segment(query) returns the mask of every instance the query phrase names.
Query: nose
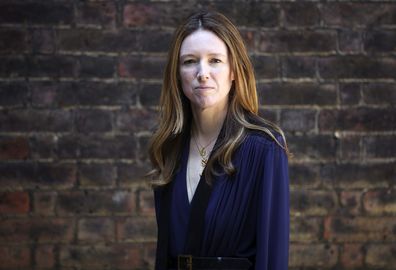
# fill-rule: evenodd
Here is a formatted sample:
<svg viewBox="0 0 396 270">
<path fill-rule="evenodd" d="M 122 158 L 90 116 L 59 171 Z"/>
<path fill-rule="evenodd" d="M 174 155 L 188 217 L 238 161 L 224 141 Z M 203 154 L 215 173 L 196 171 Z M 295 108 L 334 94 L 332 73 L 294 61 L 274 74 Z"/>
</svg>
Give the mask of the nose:
<svg viewBox="0 0 396 270">
<path fill-rule="evenodd" d="M 197 78 L 199 82 L 201 82 L 205 81 L 209 79 L 209 72 L 208 68 L 205 64 L 201 62 L 199 65 L 199 68 L 197 74 Z"/>
</svg>

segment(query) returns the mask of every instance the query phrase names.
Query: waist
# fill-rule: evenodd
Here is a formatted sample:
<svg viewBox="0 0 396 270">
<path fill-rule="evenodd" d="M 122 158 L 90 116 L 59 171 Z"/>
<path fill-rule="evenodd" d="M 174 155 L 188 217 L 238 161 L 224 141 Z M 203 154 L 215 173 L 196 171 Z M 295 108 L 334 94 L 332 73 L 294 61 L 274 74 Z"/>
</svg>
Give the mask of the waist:
<svg viewBox="0 0 396 270">
<path fill-rule="evenodd" d="M 233 270 L 246 270 L 250 268 L 252 264 L 248 258 L 228 257 L 199 257 L 188 255 L 180 255 L 177 257 L 168 257 L 168 267 L 172 269 L 185 270 L 218 270 L 222 269 Z"/>
</svg>

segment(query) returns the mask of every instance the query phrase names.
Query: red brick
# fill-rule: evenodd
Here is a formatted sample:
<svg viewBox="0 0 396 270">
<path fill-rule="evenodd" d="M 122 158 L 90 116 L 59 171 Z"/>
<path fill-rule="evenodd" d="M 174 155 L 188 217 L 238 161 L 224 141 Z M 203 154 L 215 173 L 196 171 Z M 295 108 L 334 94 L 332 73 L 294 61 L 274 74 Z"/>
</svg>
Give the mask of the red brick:
<svg viewBox="0 0 396 270">
<path fill-rule="evenodd" d="M 157 16 L 160 11 L 153 5 L 152 4 L 134 3 L 132 4 L 128 4 L 124 6 L 123 15 L 123 22 L 124 26 L 131 27 L 143 26 L 148 24 L 153 21 Z"/>
<path fill-rule="evenodd" d="M 300 189 L 298 190 L 291 190 L 290 197 L 291 214 L 298 216 L 300 215 L 309 216 L 313 215 L 318 216 L 323 216 L 328 214 L 332 212 L 336 209 L 337 203 L 337 198 L 335 193 L 326 191 L 314 190 L 304 190 Z"/>
<path fill-rule="evenodd" d="M 111 28 L 115 27 L 116 23 L 116 16 L 117 12 L 116 7 L 114 3 L 98 2 L 100 3 L 79 3 L 77 7 L 78 7 L 77 16 L 76 20 L 78 24 L 84 25 L 95 26 L 102 26 L 107 28 Z"/>
<path fill-rule="evenodd" d="M 338 138 L 338 149 L 337 153 L 338 157 L 342 160 L 361 160 L 363 155 L 363 151 L 361 146 L 361 142 L 362 140 L 360 136 L 351 135 L 346 136 L 342 135 L 344 136 Z"/>
<path fill-rule="evenodd" d="M 30 267 L 31 263 L 31 253 L 29 248 L 25 247 L 19 247 L 9 246 L 11 247 L 4 246 L 0 246 L 0 259 L 1 257 L 0 269 L 16 269 L 26 267 L 26 268 Z"/>
<path fill-rule="evenodd" d="M 46 216 L 50 216 L 55 214 L 55 206 L 57 194 L 56 192 L 50 192 L 52 191 L 45 192 L 41 192 L 39 191 L 34 193 L 33 197 L 34 205 L 34 213 L 40 215 Z"/>
<path fill-rule="evenodd" d="M 369 191 L 364 195 L 363 200 L 363 205 L 366 212 L 373 215 L 392 215 L 396 214 L 396 191 L 391 189 L 384 189 L 380 190 L 374 191 Z"/>
<path fill-rule="evenodd" d="M 80 185 L 86 187 L 109 186 L 114 186 L 115 184 L 116 173 L 116 169 L 113 164 L 105 163 L 81 163 L 79 170 L 80 174 L 79 175 Z"/>
<path fill-rule="evenodd" d="M 91 191 L 81 192 L 77 191 L 71 192 L 66 192 L 58 194 L 57 207 L 57 213 L 61 215 L 67 215 L 84 214 L 106 216 L 111 214 L 124 215 L 129 215 L 136 212 L 136 198 L 133 192 L 120 190 L 118 191 L 95 191 Z"/>
<path fill-rule="evenodd" d="M 396 241 L 396 236 L 394 233 L 394 229 L 396 225 L 396 219 L 392 217 L 328 217 L 325 221 L 324 239 L 325 239 L 337 242 L 344 242 L 359 241 L 357 242 L 376 241 L 389 242 Z"/>
<path fill-rule="evenodd" d="M 362 196 L 362 192 L 358 191 L 341 191 L 340 196 L 341 209 L 340 209 L 342 214 L 350 214 L 357 215 L 361 213 L 362 209 L 361 200 Z"/>
<path fill-rule="evenodd" d="M 379 268 L 377 267 L 382 267 L 386 269 L 393 269 L 396 264 L 396 255 L 395 257 L 396 250 L 396 246 L 393 242 L 393 244 L 385 244 L 379 243 L 377 244 L 370 244 L 366 249 L 366 256 L 365 261 L 368 266 Z"/>
<path fill-rule="evenodd" d="M 41 219 L 36 218 L 32 219 L 9 219 L 0 223 L 0 242 L 9 242 L 28 243 L 32 242 L 47 243 L 70 243 L 73 239 L 74 223 L 73 219 Z"/>
<path fill-rule="evenodd" d="M 24 214 L 29 212 L 30 208 L 30 203 L 29 194 L 26 192 L 22 192 L 16 191 L 18 192 L 14 192 L 0 193 L 0 214 Z"/>
<path fill-rule="evenodd" d="M 80 243 L 87 242 L 114 242 L 115 238 L 115 225 L 113 220 L 109 218 L 85 218 L 79 220 L 78 225 L 78 240 Z"/>
<path fill-rule="evenodd" d="M 121 57 L 118 66 L 118 72 L 119 76 L 124 78 L 155 79 L 161 79 L 162 75 L 165 65 L 165 58 L 162 56 L 144 56 L 146 57 L 138 56 L 127 56 L 125 57 Z"/>
<path fill-rule="evenodd" d="M 291 244 L 289 253 L 290 255 L 289 263 L 289 267 L 312 267 L 319 268 L 324 267 L 329 268 L 337 264 L 338 256 L 338 250 L 336 245 L 315 244 L 309 243 L 311 244 Z"/>
<path fill-rule="evenodd" d="M 155 215 L 155 209 L 153 191 L 151 190 L 141 190 L 138 195 L 139 205 L 139 206 L 138 210 L 140 214 L 152 216 Z"/>
<path fill-rule="evenodd" d="M 148 131 L 153 130 L 156 125 L 157 125 L 158 115 L 157 111 L 149 109 L 131 109 L 127 111 L 124 110 L 115 112 L 115 120 L 114 129 L 121 131 L 127 131 L 136 133 L 144 131 Z M 144 119 L 144 121 L 140 120 Z"/>
<path fill-rule="evenodd" d="M 125 219 L 120 219 L 117 223 L 117 240 L 121 242 L 146 242 L 150 241 L 152 242 L 156 240 L 157 226 L 155 217 L 132 217 Z"/>
<path fill-rule="evenodd" d="M 344 244 L 342 248 L 340 261 L 343 266 L 347 269 L 355 268 L 364 266 L 363 265 L 364 253 L 363 246 L 360 244 Z"/>
<path fill-rule="evenodd" d="M 292 164 L 292 162 L 289 166 L 290 183 L 292 187 L 303 188 L 316 188 L 320 185 L 321 181 L 320 174 L 320 169 L 318 165 L 316 164 L 311 164 L 307 163 L 301 164 Z"/>
<path fill-rule="evenodd" d="M 132 244 L 113 244 L 104 246 L 100 245 L 90 246 L 65 246 L 60 249 L 60 265 L 63 267 L 76 267 L 96 269 L 106 269 L 110 268 L 117 269 L 139 269 L 144 268 L 143 255 L 144 249 L 143 251 L 140 245 Z"/>
<path fill-rule="evenodd" d="M 135 163 L 121 163 L 117 164 L 117 166 L 118 184 L 123 187 L 131 186 L 135 186 L 140 183 L 145 179 L 145 175 L 150 171 L 150 167 L 151 165 L 134 162 Z"/>
<path fill-rule="evenodd" d="M 316 242 L 322 237 L 320 235 L 323 222 L 323 218 L 311 217 L 292 217 L 290 223 L 290 240 L 293 242 L 305 242 L 309 243 L 312 242 Z"/>
<path fill-rule="evenodd" d="M 27 138 L 23 137 L 0 137 L 0 160 L 16 160 L 27 159 L 30 153 L 30 149 L 29 144 Z"/>
<path fill-rule="evenodd" d="M 55 247 L 50 245 L 38 245 L 35 250 L 35 261 L 36 267 L 41 268 L 52 268 L 55 266 L 56 260 Z"/>
</svg>

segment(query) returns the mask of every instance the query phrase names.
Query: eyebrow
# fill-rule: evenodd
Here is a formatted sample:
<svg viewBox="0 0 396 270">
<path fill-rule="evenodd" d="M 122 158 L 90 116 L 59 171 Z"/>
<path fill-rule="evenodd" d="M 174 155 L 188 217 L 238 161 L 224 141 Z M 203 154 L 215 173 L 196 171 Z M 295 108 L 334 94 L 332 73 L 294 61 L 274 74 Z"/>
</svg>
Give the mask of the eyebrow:
<svg viewBox="0 0 396 270">
<path fill-rule="evenodd" d="M 184 55 L 180 55 L 181 60 L 182 58 L 191 57 L 196 57 L 196 55 L 192 54 L 182 54 Z M 209 56 L 218 56 L 225 57 L 227 56 L 221 53 L 209 53 Z"/>
</svg>

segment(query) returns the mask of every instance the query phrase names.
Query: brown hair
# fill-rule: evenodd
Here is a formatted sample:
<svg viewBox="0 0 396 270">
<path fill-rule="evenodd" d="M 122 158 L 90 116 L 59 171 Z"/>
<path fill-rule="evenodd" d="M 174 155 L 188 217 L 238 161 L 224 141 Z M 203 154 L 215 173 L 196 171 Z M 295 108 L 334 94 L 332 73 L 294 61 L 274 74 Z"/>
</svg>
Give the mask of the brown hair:
<svg viewBox="0 0 396 270">
<path fill-rule="evenodd" d="M 273 139 L 274 141 L 288 152 L 285 138 L 281 129 L 274 124 L 258 116 L 258 101 L 254 71 L 241 35 L 235 26 L 222 14 L 212 11 L 200 11 L 187 18 L 176 30 L 168 55 L 167 63 L 165 68 L 160 103 L 160 114 L 159 127 L 151 139 L 149 153 L 154 169 L 151 174 L 155 178 L 154 185 L 162 185 L 170 182 L 178 166 L 185 137 L 189 135 L 192 116 L 189 100 L 183 94 L 179 77 L 179 60 L 181 44 L 186 37 L 199 29 L 209 30 L 216 34 L 227 46 L 230 59 L 231 69 L 234 74 L 234 81 L 229 96 L 229 107 L 222 130 L 223 135 L 220 142 L 216 142 L 216 148 L 208 161 L 205 170 L 205 178 L 210 182 L 211 175 L 215 174 L 214 165 L 216 161 L 228 175 L 234 173 L 235 169 L 232 163 L 232 156 L 239 145 L 243 142 L 248 130 L 255 130 L 263 132 Z M 274 131 L 282 137 L 283 144 L 278 141 L 274 135 Z"/>
</svg>

